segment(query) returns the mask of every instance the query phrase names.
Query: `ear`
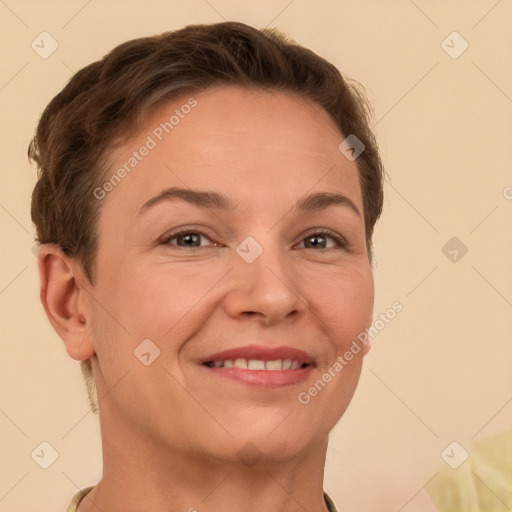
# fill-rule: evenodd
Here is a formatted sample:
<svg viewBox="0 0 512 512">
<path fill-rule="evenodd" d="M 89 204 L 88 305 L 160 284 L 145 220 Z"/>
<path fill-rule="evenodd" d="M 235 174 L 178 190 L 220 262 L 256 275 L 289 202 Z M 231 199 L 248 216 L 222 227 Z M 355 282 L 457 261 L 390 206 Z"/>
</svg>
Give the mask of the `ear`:
<svg viewBox="0 0 512 512">
<path fill-rule="evenodd" d="M 76 360 L 84 360 L 90 358 L 95 353 L 90 334 L 90 317 L 89 298 L 84 287 L 85 280 L 80 278 L 77 264 L 64 254 L 61 248 L 55 244 L 41 244 L 38 249 L 38 265 L 40 280 L 40 299 L 50 322 L 55 330 L 64 342 L 69 356 Z"/>
</svg>

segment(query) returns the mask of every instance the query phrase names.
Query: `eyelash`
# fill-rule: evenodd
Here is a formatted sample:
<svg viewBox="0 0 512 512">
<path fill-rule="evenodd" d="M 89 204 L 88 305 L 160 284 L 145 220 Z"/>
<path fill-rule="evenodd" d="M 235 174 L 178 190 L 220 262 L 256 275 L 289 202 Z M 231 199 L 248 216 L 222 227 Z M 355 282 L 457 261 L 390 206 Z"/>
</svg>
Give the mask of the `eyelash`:
<svg viewBox="0 0 512 512">
<path fill-rule="evenodd" d="M 324 251 L 346 249 L 348 244 L 344 237 L 329 229 L 323 228 L 313 232 L 302 239 L 301 243 L 308 238 L 312 238 L 318 235 L 329 235 L 326 237 L 330 238 L 336 242 L 337 247 L 331 248 L 323 248 Z M 186 229 L 188 230 L 182 230 L 178 232 L 172 233 L 166 236 L 160 241 L 159 245 L 171 245 L 170 241 L 181 236 L 191 234 L 196 234 L 204 237 L 211 241 L 209 236 L 203 230 Z M 187 249 L 186 247 L 176 246 L 185 249 L 193 251 L 204 247 L 191 247 Z"/>
</svg>

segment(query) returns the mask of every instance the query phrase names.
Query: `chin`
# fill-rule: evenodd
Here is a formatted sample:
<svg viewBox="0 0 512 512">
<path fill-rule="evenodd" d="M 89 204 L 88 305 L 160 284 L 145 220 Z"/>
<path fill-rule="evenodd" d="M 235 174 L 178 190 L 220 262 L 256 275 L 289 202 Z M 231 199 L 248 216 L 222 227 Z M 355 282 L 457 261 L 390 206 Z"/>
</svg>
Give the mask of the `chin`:
<svg viewBox="0 0 512 512">
<path fill-rule="evenodd" d="M 289 412 L 285 412 L 280 419 L 281 425 L 276 421 L 270 428 L 268 424 L 263 428 L 252 427 L 238 430 L 239 434 L 230 442 L 230 458 L 235 458 L 234 462 L 242 463 L 249 466 L 256 461 L 260 466 L 279 464 L 306 456 L 312 451 L 317 451 L 319 443 L 326 442 L 328 433 L 319 433 L 320 425 L 316 428 L 312 425 L 298 424 L 292 421 L 283 420 Z M 233 454 L 233 447 L 237 448 Z M 293 414 L 288 417 L 292 418 Z"/>
</svg>

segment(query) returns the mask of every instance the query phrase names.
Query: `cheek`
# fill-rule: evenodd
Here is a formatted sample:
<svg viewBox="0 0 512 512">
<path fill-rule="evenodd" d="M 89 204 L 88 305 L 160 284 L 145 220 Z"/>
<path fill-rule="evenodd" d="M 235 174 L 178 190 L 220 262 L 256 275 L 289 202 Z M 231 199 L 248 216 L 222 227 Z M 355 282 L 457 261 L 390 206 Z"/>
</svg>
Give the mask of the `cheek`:
<svg viewBox="0 0 512 512">
<path fill-rule="evenodd" d="M 95 374 L 96 384 L 98 393 L 103 395 L 107 389 L 112 389 L 123 377 L 133 364 L 133 338 L 130 334 L 123 317 L 116 311 L 115 316 L 109 309 L 109 305 L 102 295 L 101 299 L 95 298 L 93 302 L 92 313 L 89 327 L 93 342 L 101 375 Z"/>
<path fill-rule="evenodd" d="M 215 295 L 215 287 L 226 272 L 225 266 L 208 263 L 208 269 L 204 265 L 184 264 L 160 264 L 140 262 L 131 266 L 122 279 L 111 280 L 108 285 L 110 290 L 107 302 L 116 320 L 112 322 L 112 328 L 117 331 L 120 340 L 132 350 L 144 339 L 151 339 L 161 351 L 160 363 L 169 362 L 175 358 L 175 353 L 180 350 L 182 344 L 202 328 L 210 315 Z M 122 330 L 118 324 L 123 324 L 127 331 Z"/>
<path fill-rule="evenodd" d="M 338 269 L 330 273 L 318 276 L 314 282 L 315 295 L 316 299 L 312 301 L 316 308 L 315 312 L 323 322 L 328 331 L 329 336 L 338 347 L 338 351 L 344 350 L 346 345 L 351 343 L 362 332 L 371 325 L 373 313 L 374 291 L 373 275 L 369 266 L 363 265 Z"/>
<path fill-rule="evenodd" d="M 311 409 L 315 409 L 322 420 L 322 434 L 326 435 L 340 419 L 353 398 L 361 372 L 363 357 L 367 350 L 365 345 L 358 341 L 358 335 L 371 325 L 372 320 L 374 291 L 373 278 L 370 267 L 362 261 L 360 265 L 348 265 L 323 273 L 318 273 L 312 289 L 310 308 L 319 321 L 318 325 L 322 328 L 331 342 L 330 350 L 326 351 L 326 358 L 321 361 L 315 381 L 310 383 L 310 387 L 302 389 L 298 397 L 299 404 L 303 404 L 305 414 L 311 415 Z"/>
</svg>

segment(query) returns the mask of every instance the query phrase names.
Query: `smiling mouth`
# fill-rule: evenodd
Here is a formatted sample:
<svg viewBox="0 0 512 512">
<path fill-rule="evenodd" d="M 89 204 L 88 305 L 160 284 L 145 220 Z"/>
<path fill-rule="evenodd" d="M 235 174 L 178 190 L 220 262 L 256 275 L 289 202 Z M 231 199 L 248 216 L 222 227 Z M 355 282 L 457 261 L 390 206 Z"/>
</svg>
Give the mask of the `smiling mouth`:
<svg viewBox="0 0 512 512">
<path fill-rule="evenodd" d="M 209 368 L 234 368 L 255 371 L 281 371 L 298 370 L 310 366 L 306 363 L 291 359 L 261 360 L 257 359 L 235 358 L 237 359 L 232 359 L 209 361 L 202 363 Z"/>
<path fill-rule="evenodd" d="M 265 391 L 271 389 L 282 388 L 300 384 L 307 380 L 316 366 L 315 362 L 311 356 L 305 352 L 289 346 L 284 346 L 271 348 L 263 345 L 249 345 L 228 350 L 213 354 L 199 361 L 201 367 L 205 368 L 209 374 L 216 378 L 227 379 L 240 385 L 248 386 Z"/>
</svg>

